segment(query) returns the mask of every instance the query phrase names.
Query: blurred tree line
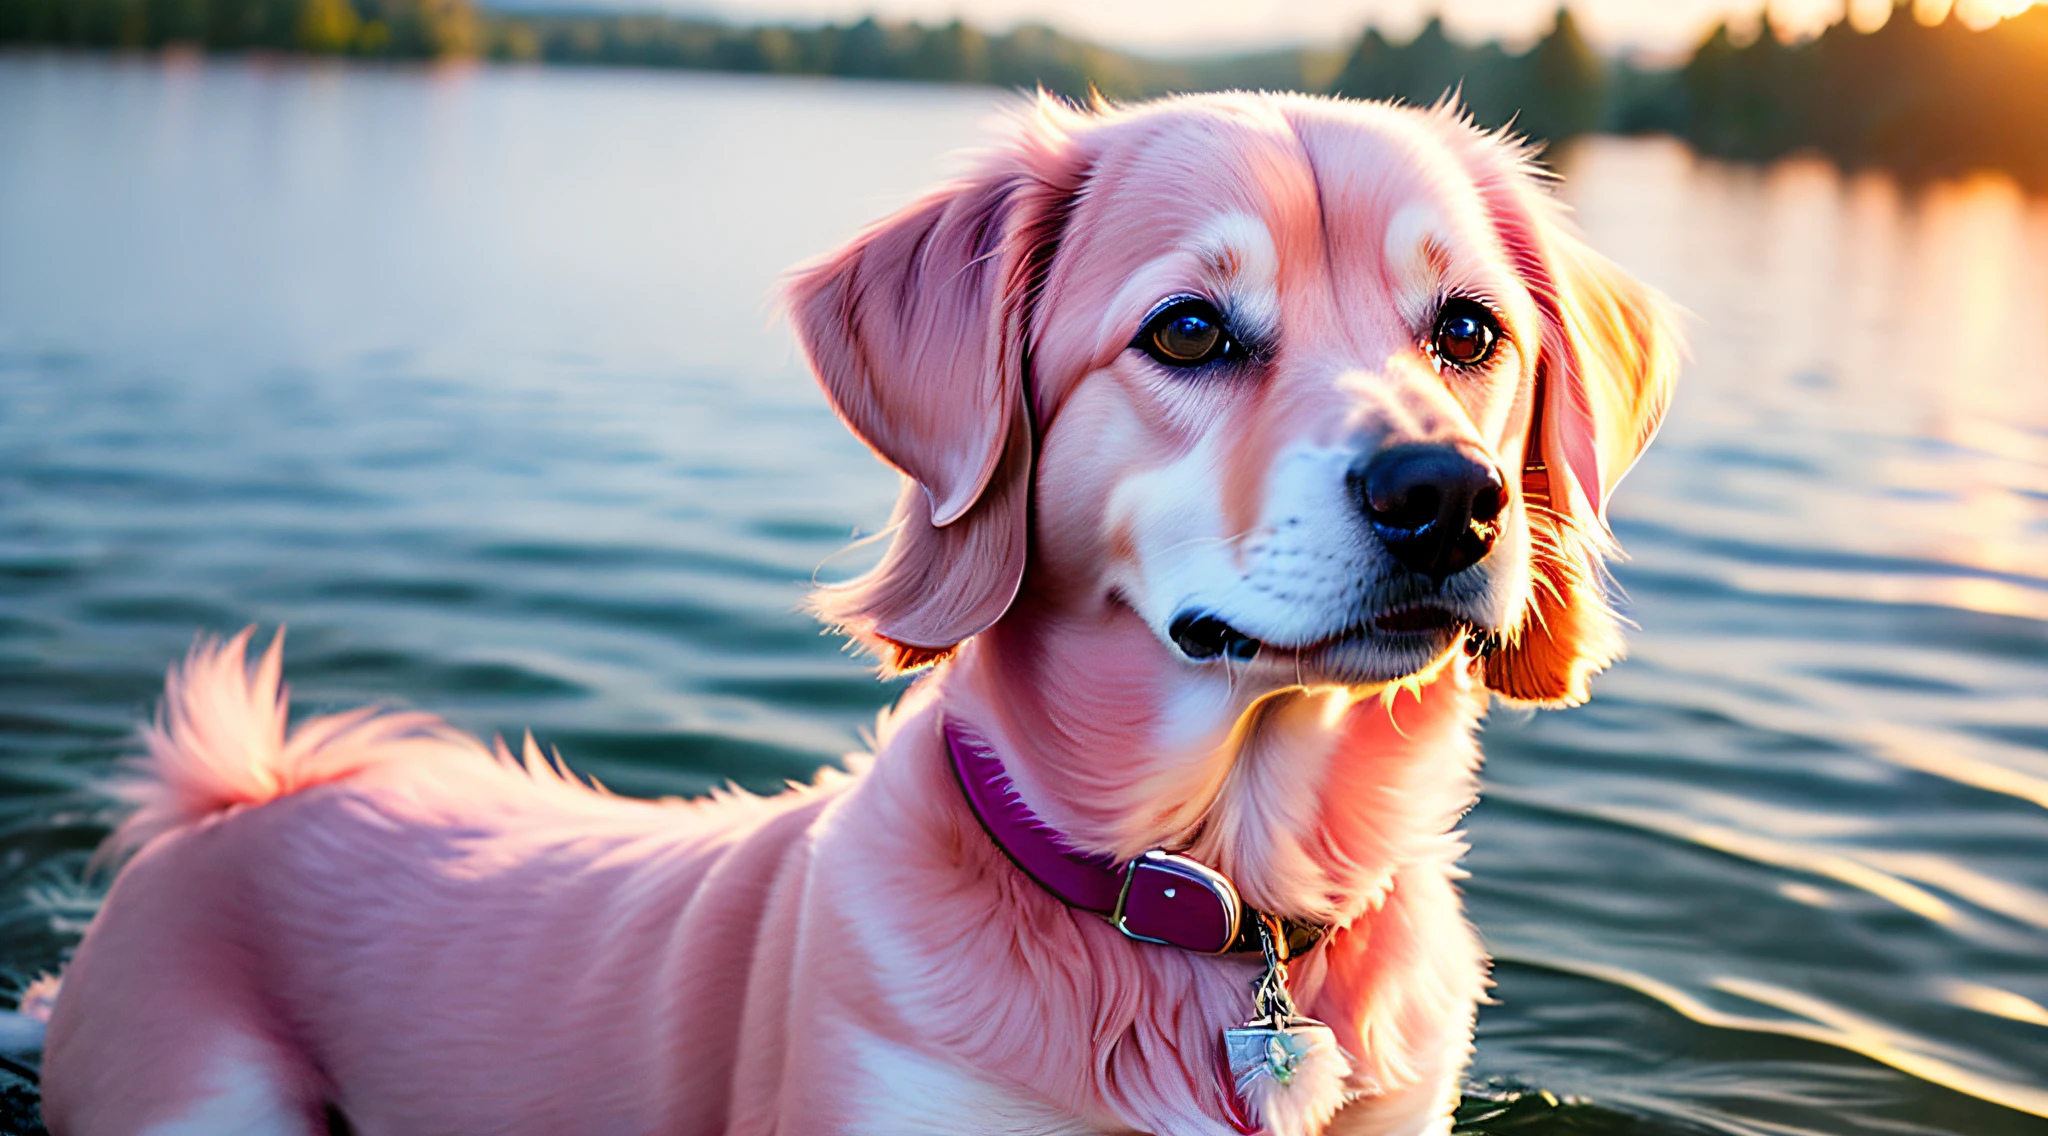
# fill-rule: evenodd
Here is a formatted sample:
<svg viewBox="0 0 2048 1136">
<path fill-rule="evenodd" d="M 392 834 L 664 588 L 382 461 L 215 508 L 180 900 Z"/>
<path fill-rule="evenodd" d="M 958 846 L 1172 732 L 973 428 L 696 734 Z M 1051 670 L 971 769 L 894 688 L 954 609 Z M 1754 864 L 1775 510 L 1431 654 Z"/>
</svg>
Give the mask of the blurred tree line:
<svg viewBox="0 0 2048 1136">
<path fill-rule="evenodd" d="M 1514 55 L 1496 41 L 1467 46 L 1449 37 L 1440 19 L 1431 19 L 1416 37 L 1402 44 L 1388 40 L 1376 29 L 1367 28 L 1334 82 L 1332 92 L 1355 98 L 1391 98 L 1426 106 L 1455 91 L 1476 121 L 1491 128 L 1511 125 L 1518 132 L 1540 139 L 1557 139 L 1614 126 L 1625 105 L 1642 97 L 1635 90 L 1659 85 L 1641 82 L 1635 68 L 1603 59 L 1583 37 L 1569 9 L 1560 9 L 1552 29 L 1530 50 Z"/>
<path fill-rule="evenodd" d="M 409 58 L 459 57 L 477 54 L 486 40 L 486 22 L 468 0 L 0 0 L 0 45 L 12 43 L 119 49 L 151 49 L 182 45 L 222 51 L 272 50 Z"/>
<path fill-rule="evenodd" d="M 1394 45 L 1373 29 L 1365 32 L 1332 87 L 1344 95 L 1427 103 L 1454 89 L 1482 125 L 1505 125 L 1542 140 L 1595 131 L 1675 134 L 1706 153 L 1754 160 L 1814 148 L 1847 165 L 1881 164 L 1918 175 L 1952 173 L 1973 167 L 2000 166 L 2030 181 L 2048 184 L 2048 8 L 2034 8 L 1983 30 L 1971 30 L 1951 13 L 1933 25 L 1919 23 L 1902 0 L 1887 22 L 1869 33 L 1842 21 L 1806 42 L 1786 43 L 1768 25 L 1742 38 L 1725 24 L 1715 29 L 1680 67 L 1649 70 L 1602 58 L 1583 38 L 1568 10 L 1561 10 L 1552 30 L 1527 53 L 1512 55 L 1496 43 L 1460 45 L 1434 19 L 1412 41 Z"/>
<path fill-rule="evenodd" d="M 1702 151 L 1737 158 L 1764 158 L 1800 148 L 1814 148 L 1847 165 L 1879 164 L 1914 172 L 1946 175 L 1973 167 L 1997 166 L 2036 184 L 2048 184 L 2048 8 L 2034 8 L 1978 32 L 1952 18 L 1928 27 L 1899 10 L 1877 31 L 1862 34 L 1843 22 L 1817 37 L 1789 47 L 1767 33 L 1740 45 L 1722 27 L 1706 40 L 1675 77 L 1678 87 L 1667 113 L 1627 125 L 1682 134 Z"/>
<path fill-rule="evenodd" d="M 957 20 L 936 27 L 865 19 L 851 25 L 741 27 L 694 19 L 648 15 L 535 14 L 492 18 L 495 55 L 562 63 L 619 63 L 649 66 L 983 84 L 1028 88 L 1035 86 L 1082 98 L 1093 88 L 1113 97 L 1134 97 L 1199 85 L 1193 75 L 1202 65 L 1183 66 L 1142 59 L 1061 34 L 1047 26 L 1026 24 L 1004 34 L 989 34 Z M 1273 85 L 1300 86 L 1301 70 L 1284 65 L 1304 52 L 1283 52 Z M 1259 60 L 1229 61 L 1232 71 L 1239 62 L 1256 69 Z"/>
<path fill-rule="evenodd" d="M 2048 9 L 2037 9 L 1976 32 L 1951 17 L 1931 26 L 1916 22 L 1903 5 L 1879 30 L 1864 34 L 1844 22 L 1805 42 L 1787 44 L 1766 27 L 1749 37 L 1720 26 L 1678 68 L 1648 69 L 1603 57 L 1586 41 L 1568 9 L 1560 9 L 1552 29 L 1527 50 L 1459 42 L 1435 19 L 1405 43 L 1368 28 L 1349 50 L 1287 49 L 1192 60 L 1157 59 L 1111 50 L 1035 24 L 992 35 L 956 20 L 939 26 L 865 19 L 849 25 L 743 27 L 679 15 L 482 11 L 470 0 L 0 0 L 0 42 L 145 49 L 181 44 L 216 50 L 271 50 L 414 58 L 469 57 L 1044 87 L 1071 97 L 1135 98 L 1175 91 L 1239 88 L 1290 89 L 1429 104 L 1455 90 L 1481 125 L 1512 127 L 1536 139 L 1559 139 L 1589 131 L 1672 132 L 1708 152 L 1752 159 L 1813 147 L 1851 164 L 1875 162 L 1932 173 L 1993 164 L 2048 182 Z"/>
<path fill-rule="evenodd" d="M 1316 90 L 1326 84 L 1343 56 L 1337 51 L 1284 50 L 1216 60 L 1168 63 L 1130 56 L 1034 24 L 992 35 L 958 21 L 932 27 L 866 19 L 850 25 L 744 27 L 690 17 L 592 12 L 492 12 L 466 0 L 0 0 L 0 43 L 131 50 L 184 46 L 217 51 L 270 51 L 406 58 L 488 57 L 497 59 L 956 82 L 1030 88 L 1035 85 L 1080 98 L 1094 88 L 1111 97 L 1136 97 L 1168 91 L 1238 86 Z"/>
</svg>

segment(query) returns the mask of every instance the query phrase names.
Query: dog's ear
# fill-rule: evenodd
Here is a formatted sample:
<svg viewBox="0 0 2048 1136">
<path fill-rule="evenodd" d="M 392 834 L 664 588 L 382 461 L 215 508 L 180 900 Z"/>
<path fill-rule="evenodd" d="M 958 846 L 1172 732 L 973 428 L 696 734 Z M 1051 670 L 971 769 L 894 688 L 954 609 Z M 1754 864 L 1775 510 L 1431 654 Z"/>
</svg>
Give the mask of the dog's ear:
<svg viewBox="0 0 2048 1136">
<path fill-rule="evenodd" d="M 1658 430 L 1678 372 L 1681 337 L 1668 302 L 1571 236 L 1550 199 L 1519 173 L 1490 196 L 1496 225 L 1537 301 L 1544 323 L 1521 486 L 1531 531 L 1532 595 L 1520 624 L 1507 630 L 1498 649 L 1485 658 L 1486 685 L 1510 701 L 1553 706 L 1577 705 L 1588 698 L 1588 680 L 1622 654 L 1621 622 L 1610 603 L 1606 559 L 1619 551 L 1606 524 L 1606 500 Z"/>
<path fill-rule="evenodd" d="M 974 175 L 941 189 L 864 231 L 842 250 L 795 270 L 788 284 L 788 304 L 803 348 L 838 414 L 853 432 L 907 479 L 894 514 L 892 541 L 879 566 L 853 581 L 821 588 L 811 603 L 816 614 L 877 653 L 891 671 L 931 663 L 997 620 L 1014 599 L 1025 568 L 1032 441 L 1025 377 L 1032 308 L 1080 177 L 1066 128 L 1074 113 L 1044 98 L 1020 117 L 1012 140 L 987 157 Z"/>
</svg>

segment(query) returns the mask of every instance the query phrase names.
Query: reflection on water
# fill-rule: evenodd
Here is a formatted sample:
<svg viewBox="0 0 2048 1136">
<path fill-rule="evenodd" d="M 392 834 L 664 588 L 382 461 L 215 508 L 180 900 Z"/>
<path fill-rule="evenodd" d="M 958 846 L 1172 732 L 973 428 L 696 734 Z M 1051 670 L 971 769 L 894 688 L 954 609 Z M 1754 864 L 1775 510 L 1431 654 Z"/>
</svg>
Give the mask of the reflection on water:
<svg viewBox="0 0 2048 1136">
<path fill-rule="evenodd" d="M 1896 604 L 1928 603 L 2040 620 L 2048 611 L 2039 571 L 2048 551 L 2039 505 L 2048 493 L 2048 358 L 2028 347 L 2048 320 L 2048 210 L 1999 177 L 1932 186 L 1911 199 L 1875 174 L 1846 180 L 1820 162 L 1788 162 L 1766 171 L 1697 165 L 1675 145 L 1599 143 L 1580 149 L 1571 192 L 1595 234 L 1697 313 L 1699 362 L 1670 435 L 1691 446 L 1721 446 L 1727 451 L 1700 455 L 1727 471 L 1685 495 L 1691 529 L 1714 541 L 1768 545 L 1775 551 L 1730 578 L 1748 588 Z"/>
<path fill-rule="evenodd" d="M 0 963 L 18 977 L 53 963 L 92 908 L 78 874 L 108 815 L 93 789 L 193 630 L 288 622 L 300 705 L 325 709 L 394 695 L 484 732 L 532 729 L 580 768 L 632 793 L 693 792 L 728 776 L 765 789 L 843 751 L 888 694 L 795 611 L 806 581 L 849 537 L 886 517 L 891 481 L 830 418 L 762 304 L 778 270 L 832 244 L 942 172 L 992 104 L 986 92 L 704 76 L 112 64 L 0 59 Z M 1569 195 L 1594 242 L 1691 309 L 1696 350 L 1664 437 L 1615 500 L 1635 649 L 1582 711 L 1498 718 L 1489 729 L 1489 797 L 1472 816 L 1472 912 L 1500 959 L 1498 1003 L 1482 1015 L 1478 1078 L 1553 1092 L 1574 1124 L 1597 1132 L 2039 1132 L 2048 1106 L 2048 420 L 2048 206 L 1993 178 L 1912 189 L 1802 161 L 1760 170 L 1700 162 L 1669 142 L 1594 140 L 1564 155 Z M 1538 1131 L 1550 1106 L 1537 1094 L 1479 1131 Z"/>
<path fill-rule="evenodd" d="M 1701 163 L 1676 144 L 1598 140 L 1566 154 L 1567 191 L 1592 239 L 1692 311 L 1696 354 L 1662 439 L 1616 501 L 1616 528 L 1634 558 L 1619 571 L 1641 625 L 1631 662 L 1604 681 L 1594 706 L 1491 731 L 1491 795 L 1475 817 L 1474 908 L 1507 967 L 1504 995 L 1512 1008 L 1517 962 L 1628 987 L 1700 1024 L 1853 1050 L 1896 1071 L 2019 1111 L 2048 1116 L 2048 972 L 2038 962 L 2048 944 L 2048 572 L 2048 359 L 2026 346 L 2048 329 L 2048 206 L 1995 177 L 1908 191 L 1879 176 L 1845 178 L 1824 163 L 1792 161 L 1766 170 Z M 1764 1061 L 1765 1042 L 1721 1039 L 1748 1063 L 1740 1074 L 1691 1052 L 1671 1053 L 1652 1092 L 1711 1078 L 1715 1107 L 1752 1120 L 1835 1129 L 1826 1112 L 1960 1132 L 2020 1130 L 2035 1122 L 1996 1118 L 1813 1051 Z M 1575 1056 L 1542 1083 L 1599 1089 L 1598 1065 Z M 1528 1069 L 1481 1044 L 1481 1065 L 1525 1077 Z M 1734 1075 L 1753 1085 L 1755 1100 L 1723 1102 Z M 1582 875 L 1556 874 L 1559 858 L 1580 861 Z M 1791 1085 L 1805 1108 L 1777 1099 Z"/>
</svg>

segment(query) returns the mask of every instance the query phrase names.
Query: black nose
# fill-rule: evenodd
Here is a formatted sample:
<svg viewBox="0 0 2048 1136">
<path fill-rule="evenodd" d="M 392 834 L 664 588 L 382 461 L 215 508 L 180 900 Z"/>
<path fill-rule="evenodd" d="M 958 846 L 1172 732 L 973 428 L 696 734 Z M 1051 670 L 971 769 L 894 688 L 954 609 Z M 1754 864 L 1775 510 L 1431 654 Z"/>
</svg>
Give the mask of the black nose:
<svg viewBox="0 0 2048 1136">
<path fill-rule="evenodd" d="M 1403 566 L 1439 581 L 1472 565 L 1488 553 L 1499 533 L 1498 519 L 1505 503 L 1503 479 L 1493 464 L 1461 449 L 1439 444 L 1411 444 L 1392 447 L 1353 467 L 1348 478 L 1351 489 L 1386 548 Z"/>
</svg>

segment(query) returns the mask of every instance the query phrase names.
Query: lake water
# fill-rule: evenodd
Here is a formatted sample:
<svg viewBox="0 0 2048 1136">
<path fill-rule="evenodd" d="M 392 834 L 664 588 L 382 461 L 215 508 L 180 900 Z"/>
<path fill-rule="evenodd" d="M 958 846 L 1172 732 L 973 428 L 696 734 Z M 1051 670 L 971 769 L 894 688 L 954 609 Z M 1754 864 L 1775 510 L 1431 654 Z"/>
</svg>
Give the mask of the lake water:
<svg viewBox="0 0 2048 1136">
<path fill-rule="evenodd" d="M 578 768 L 632 794 L 694 793 L 728 778 L 765 790 L 834 758 L 892 695 L 795 609 L 815 571 L 844 572 L 841 545 L 885 520 L 893 479 L 835 424 L 766 303 L 774 278 L 949 170 L 999 96 L 982 90 L 626 72 L 396 69 L 0 57 L 0 980 L 56 965 L 94 907 L 84 862 L 114 814 L 96 789 L 195 632 L 290 625 L 288 668 L 301 709 L 397 699 L 487 734 L 532 730 Z M 1482 1012 L 1474 1086 L 1511 1096 L 1465 1110 L 1475 1132 L 2004 1134 L 2048 1132 L 2048 533 L 2048 208 L 1997 177 L 1914 188 L 1801 160 L 1763 169 L 1702 162 L 1671 142 L 1594 140 L 1563 155 L 1566 189 L 1594 243 L 1691 309 L 1695 353 L 1663 437 L 1616 499 L 1635 652 L 1579 711 L 1497 716 L 1488 728 L 1487 798 L 1471 817 L 1470 909 L 1499 961 L 1497 1003 Z"/>
</svg>

